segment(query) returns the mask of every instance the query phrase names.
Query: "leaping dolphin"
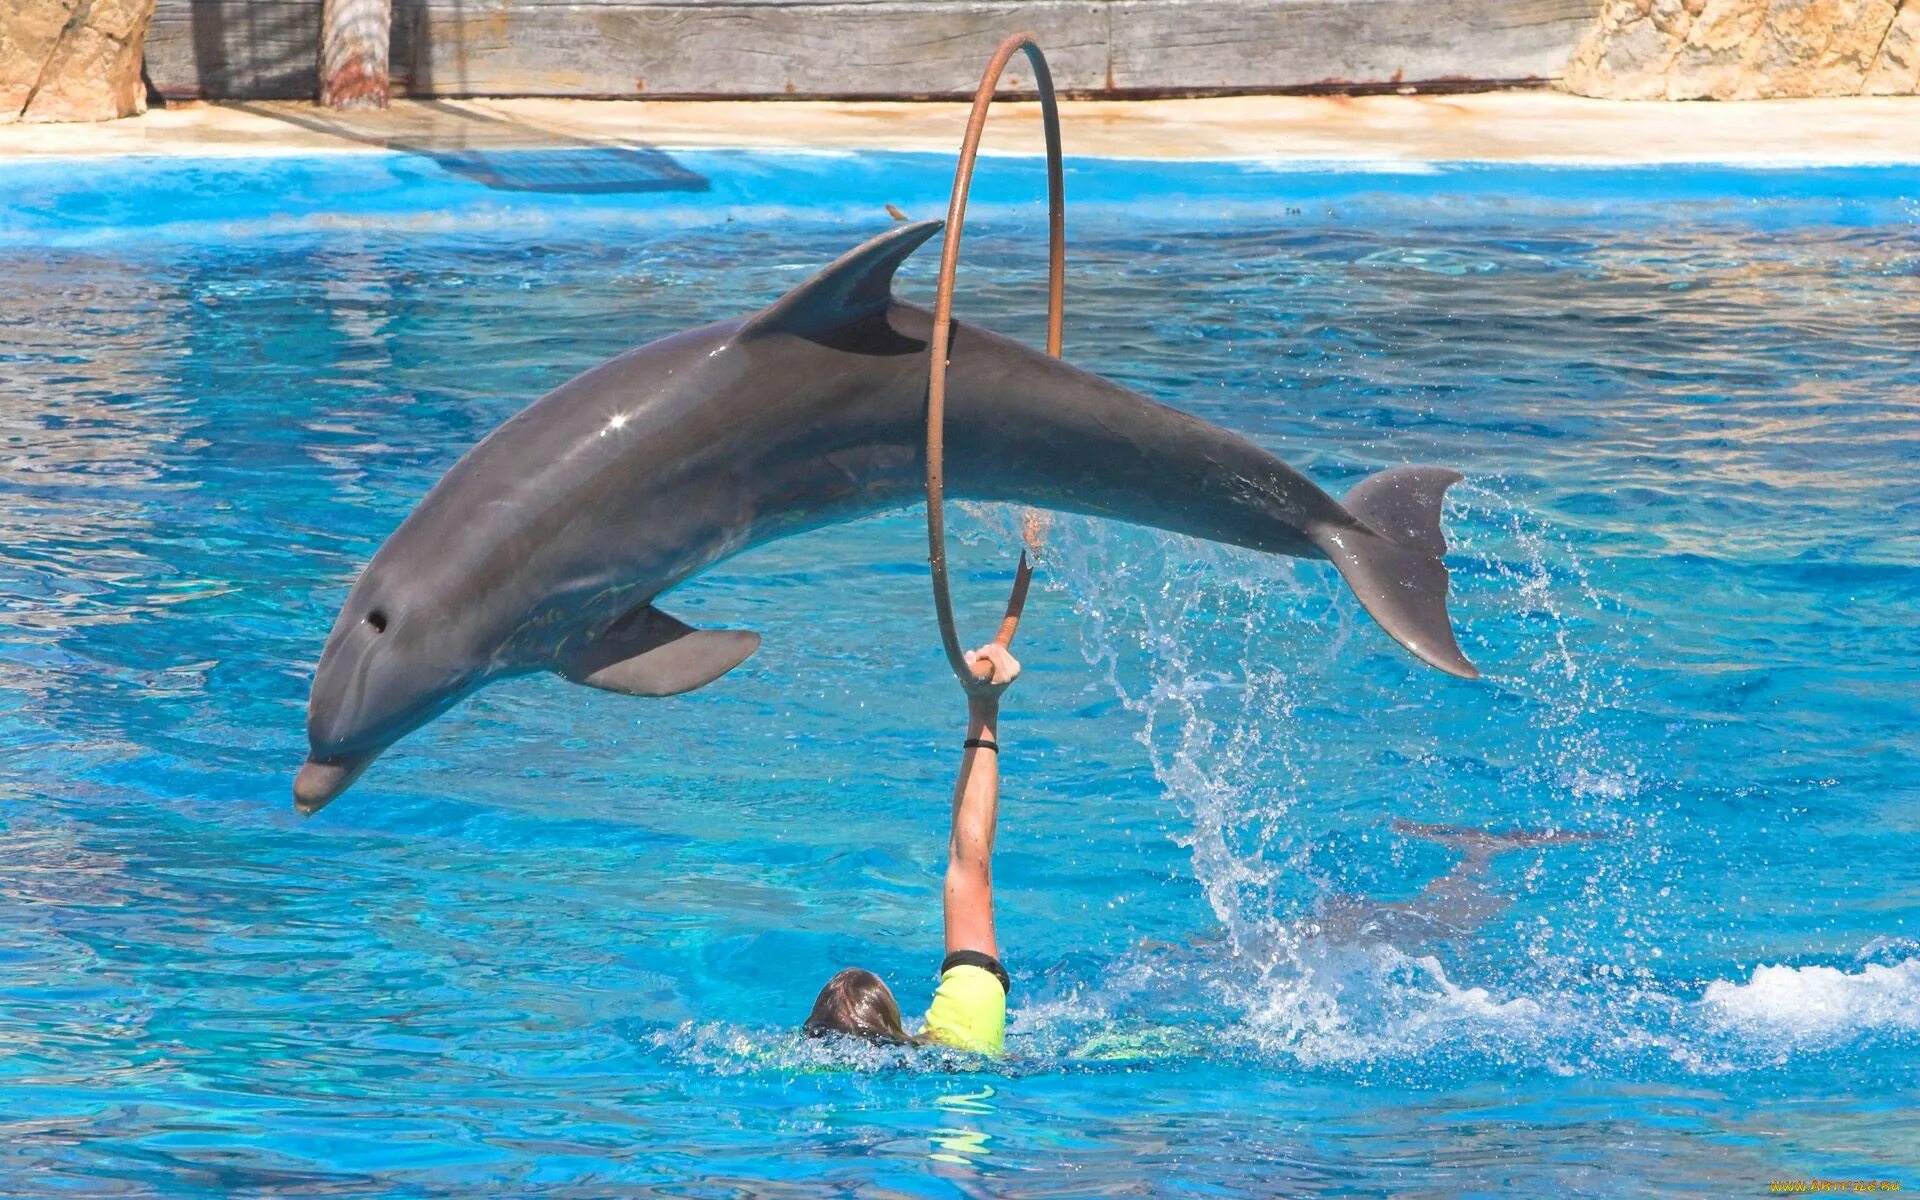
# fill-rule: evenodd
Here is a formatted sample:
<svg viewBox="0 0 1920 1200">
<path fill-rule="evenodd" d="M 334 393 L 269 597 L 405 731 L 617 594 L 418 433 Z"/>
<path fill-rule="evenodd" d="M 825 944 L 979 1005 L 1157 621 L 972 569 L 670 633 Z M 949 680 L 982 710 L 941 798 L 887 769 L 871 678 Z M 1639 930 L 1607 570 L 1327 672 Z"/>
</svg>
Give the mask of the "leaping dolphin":
<svg viewBox="0 0 1920 1200">
<path fill-rule="evenodd" d="M 376 553 L 350 591 L 318 662 L 307 715 L 311 754 L 293 784 L 297 809 L 310 815 L 337 797 L 390 745 L 493 679 L 546 670 L 591 687 L 657 697 L 698 689 L 731 670 L 758 648 L 757 633 L 692 629 L 652 605 L 656 597 L 724 558 L 773 539 L 911 504 L 923 496 L 926 357 L 932 314 L 890 294 L 897 265 L 943 226 L 933 221 L 898 226 L 854 249 L 756 315 L 673 335 L 616 357 L 563 384 L 493 431 L 454 465 Z M 1420 660 L 1458 677 L 1478 677 L 1457 644 L 1448 619 L 1440 498 L 1460 474 L 1437 467 L 1396 467 L 1365 478 L 1340 501 L 1249 440 L 1010 340 L 956 321 L 950 350 L 946 478 L 949 495 L 1081 512 L 1292 557 L 1330 559 L 1377 622 Z"/>
</svg>

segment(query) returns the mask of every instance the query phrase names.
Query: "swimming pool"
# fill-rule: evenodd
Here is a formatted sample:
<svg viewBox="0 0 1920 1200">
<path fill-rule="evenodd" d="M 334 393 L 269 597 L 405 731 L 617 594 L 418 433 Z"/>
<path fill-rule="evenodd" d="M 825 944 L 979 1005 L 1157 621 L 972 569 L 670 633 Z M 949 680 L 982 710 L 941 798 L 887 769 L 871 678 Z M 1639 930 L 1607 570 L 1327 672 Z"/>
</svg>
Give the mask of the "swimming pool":
<svg viewBox="0 0 1920 1200">
<path fill-rule="evenodd" d="M 700 695 L 646 703 L 532 678 L 493 687 L 398 746 L 346 797 L 304 823 L 289 804 L 310 668 L 353 573 L 443 469 L 496 423 L 563 378 L 635 343 L 759 306 L 903 209 L 937 214 L 951 161 L 937 155 L 646 154 L 638 159 L 418 157 L 9 164 L 0 179 L 0 417 L 5 422 L 0 707 L 0 1193 L 12 1195 L 893 1195 L 1702 1194 L 1812 1178 L 1920 1181 L 1920 710 L 1911 662 L 1920 650 L 1920 172 L 1446 168 L 1423 172 L 1079 161 L 1070 176 L 1069 357 L 1259 440 L 1336 492 L 1375 467 L 1428 460 L 1468 472 L 1448 503 L 1457 624 L 1483 683 L 1422 670 L 1364 618 L 1331 571 L 1080 519 L 1054 522 L 1004 726 L 1008 779 L 998 862 L 1003 942 L 1016 979 L 1010 1060 L 992 1069 L 910 1056 L 831 1061 L 791 1032 L 829 971 L 861 962 L 921 1001 L 938 958 L 938 883 L 959 704 L 933 632 L 917 510 L 802 536 L 730 561 L 674 596 L 679 616 L 763 633 L 760 654 Z M 1038 337 L 1038 168 L 1005 159 L 982 168 L 959 311 L 1000 331 Z M 1467 888 L 1428 889 L 1460 856 L 1388 828 L 1393 819 L 1591 831 L 1592 842 L 1498 855 Z M 976 631 L 1004 592 L 1012 515 L 973 509 L 956 584 Z M 934 265 L 923 253 L 900 290 L 924 300 Z"/>
</svg>

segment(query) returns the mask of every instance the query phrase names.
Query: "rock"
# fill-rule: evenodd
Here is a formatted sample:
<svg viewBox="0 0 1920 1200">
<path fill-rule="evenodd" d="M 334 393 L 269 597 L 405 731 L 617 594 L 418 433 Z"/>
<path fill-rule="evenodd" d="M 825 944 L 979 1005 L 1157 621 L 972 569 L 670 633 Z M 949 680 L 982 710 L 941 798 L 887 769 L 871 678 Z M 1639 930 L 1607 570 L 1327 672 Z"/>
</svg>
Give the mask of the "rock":
<svg viewBox="0 0 1920 1200">
<path fill-rule="evenodd" d="M 1653 0 L 1627 0 L 1604 7 L 1595 36 L 1589 36 L 1577 49 L 1563 77 L 1563 87 L 1580 93 L 1626 99 L 1663 99 L 1665 63 L 1671 59 L 1678 39 L 1655 15 Z"/>
<path fill-rule="evenodd" d="M 1605 0 L 1595 24 L 1575 49 L 1559 85 L 1575 94 L 1624 99 L 1747 99 L 1781 97 L 1912 94 L 1920 90 L 1920 0 Z"/>
<path fill-rule="evenodd" d="M 1722 99 L 1753 98 L 1754 94 L 1749 86 L 1750 64 L 1765 29 L 1768 14 L 1765 0 L 1709 0 L 1687 29 L 1665 76 L 1667 99 Z"/>
<path fill-rule="evenodd" d="M 0 17 L 0 121 L 85 121 L 110 119 L 144 112 L 146 89 L 141 74 L 143 44 L 156 0 L 0 0 L 6 10 Z"/>
<path fill-rule="evenodd" d="M 68 22 L 76 0 L 8 0 L 13 6 L 0 21 L 0 122 L 16 120 L 40 79 L 42 70 Z"/>
<path fill-rule="evenodd" d="M 1907 0 L 1896 16 L 1881 46 L 1879 54 L 1867 77 L 1864 91 L 1871 95 L 1920 94 L 1920 0 Z"/>
</svg>

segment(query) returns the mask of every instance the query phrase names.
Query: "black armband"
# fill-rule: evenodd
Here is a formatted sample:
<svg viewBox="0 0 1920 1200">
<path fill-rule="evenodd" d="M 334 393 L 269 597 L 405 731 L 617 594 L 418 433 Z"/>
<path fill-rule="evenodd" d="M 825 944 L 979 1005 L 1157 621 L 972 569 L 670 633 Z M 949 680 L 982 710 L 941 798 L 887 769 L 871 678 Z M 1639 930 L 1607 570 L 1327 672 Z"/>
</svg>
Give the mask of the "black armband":
<svg viewBox="0 0 1920 1200">
<path fill-rule="evenodd" d="M 1000 749 L 996 741 L 985 738 L 969 738 L 963 741 L 963 748 L 970 749 L 983 749 L 992 750 L 997 754 Z"/>
<path fill-rule="evenodd" d="M 947 971 L 959 966 L 974 966 L 985 970 L 995 977 L 1002 985 L 1003 991 L 1010 994 L 1011 986 L 1010 976 L 1002 964 L 994 956 L 975 950 L 958 950 L 947 955 L 940 968 L 940 974 L 944 976 Z"/>
</svg>

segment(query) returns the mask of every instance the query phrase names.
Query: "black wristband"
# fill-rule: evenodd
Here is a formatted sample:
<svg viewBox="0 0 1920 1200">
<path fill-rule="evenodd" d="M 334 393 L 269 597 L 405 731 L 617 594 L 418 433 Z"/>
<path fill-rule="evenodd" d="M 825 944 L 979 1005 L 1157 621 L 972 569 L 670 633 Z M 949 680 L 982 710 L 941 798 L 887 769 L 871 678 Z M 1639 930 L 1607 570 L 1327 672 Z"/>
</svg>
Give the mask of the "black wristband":
<svg viewBox="0 0 1920 1200">
<path fill-rule="evenodd" d="M 1000 749 L 996 741 L 984 738 L 968 738 L 963 743 L 963 747 L 969 749 L 983 749 L 992 750 L 997 754 Z"/>
<path fill-rule="evenodd" d="M 940 972 L 943 976 L 948 971 L 959 966 L 973 966 L 986 970 L 1000 982 L 1004 992 L 1010 994 L 1011 986 L 1010 976 L 1001 963 L 992 956 L 978 950 L 959 950 L 948 954 L 942 963 Z"/>
</svg>

